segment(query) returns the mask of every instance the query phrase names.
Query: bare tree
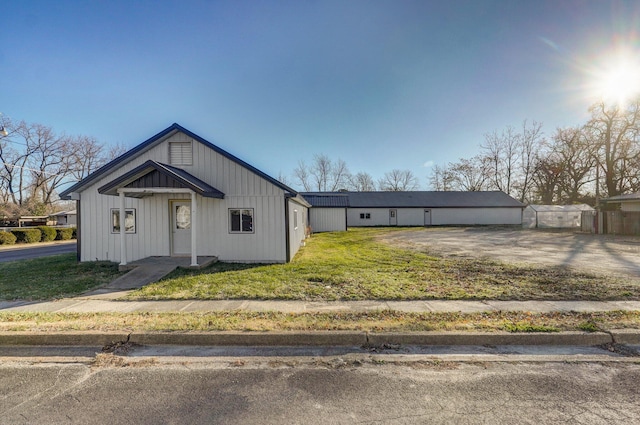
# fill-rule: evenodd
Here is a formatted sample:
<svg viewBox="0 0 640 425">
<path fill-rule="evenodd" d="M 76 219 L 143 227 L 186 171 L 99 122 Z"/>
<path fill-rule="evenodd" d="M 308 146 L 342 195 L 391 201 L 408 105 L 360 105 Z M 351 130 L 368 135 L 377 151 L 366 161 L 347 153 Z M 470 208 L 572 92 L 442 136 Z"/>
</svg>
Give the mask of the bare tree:
<svg viewBox="0 0 640 425">
<path fill-rule="evenodd" d="M 519 200 L 523 203 L 531 199 L 532 181 L 532 177 L 535 167 L 535 161 L 538 152 L 543 141 L 542 136 L 542 124 L 535 121 L 528 127 L 526 119 L 522 125 L 522 132 L 518 141 L 519 155 L 518 161 L 519 167 L 519 175 L 518 181 L 515 185 L 519 193 Z"/>
<path fill-rule="evenodd" d="M 482 153 L 488 158 L 493 178 L 493 185 L 495 189 L 500 190 L 508 194 L 513 195 L 513 184 L 515 179 L 519 141 L 519 137 L 514 128 L 508 125 L 501 133 L 494 131 L 485 135 L 485 141 L 480 146 Z"/>
<path fill-rule="evenodd" d="M 640 129 L 640 97 L 633 102 L 623 107 L 618 105 L 611 106 L 601 102 L 594 105 L 590 108 L 591 118 L 584 128 L 585 134 L 588 139 L 597 149 L 596 161 L 604 176 L 604 187 L 607 191 L 606 195 L 611 196 L 620 195 L 631 189 L 634 176 L 638 173 L 637 169 L 630 168 L 629 164 L 634 162 L 639 154 L 638 142 Z"/>
<path fill-rule="evenodd" d="M 410 170 L 403 170 L 395 169 L 384 174 L 384 177 L 379 180 L 378 185 L 380 191 L 410 191 L 418 189 L 418 180 Z"/>
<path fill-rule="evenodd" d="M 470 159 L 461 158 L 457 163 L 450 163 L 448 166 L 448 171 L 450 174 L 451 190 L 472 191 L 479 191 L 486 190 L 491 176 L 490 171 L 491 167 L 487 158 L 478 155 Z"/>
<path fill-rule="evenodd" d="M 432 169 L 431 175 L 429 177 L 429 183 L 432 189 L 438 191 L 448 191 L 452 190 L 453 184 L 453 176 L 451 172 L 447 166 L 442 166 L 435 165 Z"/>
<path fill-rule="evenodd" d="M 351 177 L 351 190 L 359 192 L 366 192 L 375 191 L 376 189 L 375 183 L 372 176 L 365 172 L 359 172 Z"/>
<path fill-rule="evenodd" d="M 298 166 L 293 172 L 299 184 L 303 187 L 305 191 L 335 191 L 347 188 L 350 182 L 350 174 L 346 163 L 340 159 L 334 162 L 326 154 L 316 154 L 313 158 L 313 163 L 309 167 L 303 160 L 299 161 Z"/>
</svg>

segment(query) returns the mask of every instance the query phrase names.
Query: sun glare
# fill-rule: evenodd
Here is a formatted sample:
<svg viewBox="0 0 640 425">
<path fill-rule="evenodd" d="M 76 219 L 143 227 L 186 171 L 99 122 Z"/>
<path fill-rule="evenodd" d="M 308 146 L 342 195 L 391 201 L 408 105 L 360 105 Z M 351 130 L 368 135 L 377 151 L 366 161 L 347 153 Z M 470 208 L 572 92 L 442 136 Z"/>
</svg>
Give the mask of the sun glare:
<svg viewBox="0 0 640 425">
<path fill-rule="evenodd" d="M 614 103 L 622 106 L 639 95 L 640 95 L 640 62 L 636 59 L 634 60 L 629 57 L 621 58 L 612 63 L 608 63 L 596 76 L 597 81 L 595 85 L 596 96 L 608 103 Z"/>
</svg>

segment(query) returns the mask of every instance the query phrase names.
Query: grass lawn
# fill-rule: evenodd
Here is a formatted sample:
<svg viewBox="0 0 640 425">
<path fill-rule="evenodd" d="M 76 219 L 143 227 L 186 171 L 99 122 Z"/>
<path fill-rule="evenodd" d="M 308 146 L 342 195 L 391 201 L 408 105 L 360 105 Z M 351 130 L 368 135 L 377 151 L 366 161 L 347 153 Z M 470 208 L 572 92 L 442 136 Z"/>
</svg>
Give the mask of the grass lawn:
<svg viewBox="0 0 640 425">
<path fill-rule="evenodd" d="M 66 254 L 35 259 L 0 263 L 0 299 L 5 300 L 21 299 L 26 300 L 41 300 L 75 295 L 95 287 L 109 282 L 119 275 L 117 264 L 108 262 L 77 263 L 75 253 Z"/>
<path fill-rule="evenodd" d="M 464 314 L 460 313 L 405 313 L 394 311 L 381 311 L 362 313 L 309 313 L 293 314 L 273 312 L 248 312 L 232 311 L 209 313 L 131 313 L 127 314 L 105 313 L 0 313 L 0 331 L 8 332 L 15 331 L 47 332 L 74 331 L 234 331 L 361 331 L 382 332 L 451 331 L 497 331 L 522 332 L 594 331 L 628 328 L 640 329 L 640 312 L 601 312 L 587 313 L 565 312 L 549 313 L 495 312 Z"/>
<path fill-rule="evenodd" d="M 461 259 L 436 257 L 423 252 L 395 247 L 380 241 L 380 236 L 403 229 L 376 228 L 355 228 L 345 232 L 315 234 L 289 264 L 269 265 L 218 263 L 204 270 L 178 270 L 159 282 L 147 286 L 130 294 L 129 299 L 254 299 L 315 300 L 365 300 L 369 299 L 398 300 L 444 299 L 553 300 L 619 300 L 640 299 L 640 280 L 583 273 L 559 267 L 535 267 L 527 265 L 516 265 L 483 259 Z"/>
</svg>

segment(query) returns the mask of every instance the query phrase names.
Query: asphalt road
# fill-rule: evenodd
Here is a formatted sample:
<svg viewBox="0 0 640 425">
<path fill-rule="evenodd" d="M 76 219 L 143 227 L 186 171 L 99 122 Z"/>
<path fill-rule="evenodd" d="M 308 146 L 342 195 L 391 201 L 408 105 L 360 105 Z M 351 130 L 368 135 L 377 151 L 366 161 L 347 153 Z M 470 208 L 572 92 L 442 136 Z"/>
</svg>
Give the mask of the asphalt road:
<svg viewBox="0 0 640 425">
<path fill-rule="evenodd" d="M 74 241 L 62 242 L 58 242 L 54 244 L 27 246 L 4 248 L 0 250 L 0 262 L 5 262 L 36 258 L 62 254 L 76 252 L 77 246 L 75 239 Z"/>
<path fill-rule="evenodd" d="M 541 424 L 627 424 L 640 422 L 637 383 L 640 379 L 640 364 L 627 362 L 507 361 L 449 361 L 446 356 L 414 358 L 410 361 L 396 361 L 389 357 L 374 355 L 304 357 L 237 357 L 197 360 L 191 357 L 178 358 L 170 362 L 151 357 L 139 358 L 137 363 L 126 363 L 131 359 L 102 353 L 92 363 L 66 362 L 61 358 L 39 362 L 3 361 L 0 365 L 0 424 L 114 424 L 359 424 L 450 424 Z"/>
</svg>

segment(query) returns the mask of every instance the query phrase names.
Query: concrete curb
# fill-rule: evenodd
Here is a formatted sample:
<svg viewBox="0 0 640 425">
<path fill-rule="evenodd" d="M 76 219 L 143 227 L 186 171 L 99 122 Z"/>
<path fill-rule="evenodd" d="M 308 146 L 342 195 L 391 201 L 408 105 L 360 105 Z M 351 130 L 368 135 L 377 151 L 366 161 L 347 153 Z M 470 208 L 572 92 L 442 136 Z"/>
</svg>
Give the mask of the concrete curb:
<svg viewBox="0 0 640 425">
<path fill-rule="evenodd" d="M 492 346 L 507 345 L 542 346 L 594 346 L 615 342 L 621 344 L 640 344 L 640 330 L 617 330 L 610 333 L 597 332 L 593 333 L 577 332 L 541 333 L 471 332 L 459 333 L 443 332 L 369 333 L 357 331 L 287 332 L 136 332 L 129 334 L 122 332 L 103 333 L 93 332 L 70 332 L 48 333 L 16 332 L 0 332 L 0 346 L 32 345 L 37 346 L 102 346 L 125 341 L 142 345 L 227 346 L 365 346 L 402 345 L 445 346 L 468 345 L 475 346 L 488 345 Z"/>
</svg>

